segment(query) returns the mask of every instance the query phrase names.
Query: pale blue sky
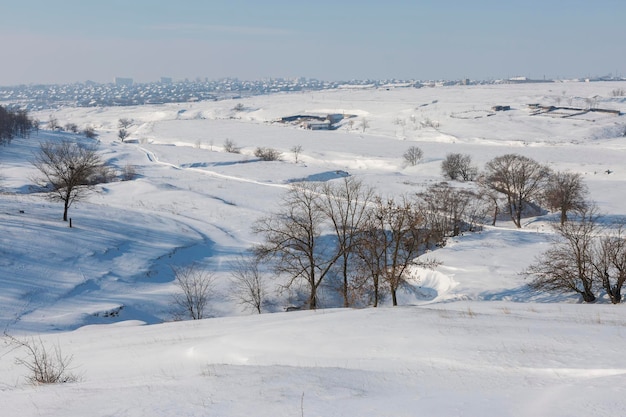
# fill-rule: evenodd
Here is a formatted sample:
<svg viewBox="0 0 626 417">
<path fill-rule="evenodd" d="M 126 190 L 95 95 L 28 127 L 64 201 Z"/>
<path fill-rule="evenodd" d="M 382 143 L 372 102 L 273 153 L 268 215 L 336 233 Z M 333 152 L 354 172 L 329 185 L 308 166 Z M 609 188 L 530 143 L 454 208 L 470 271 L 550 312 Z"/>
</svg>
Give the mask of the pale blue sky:
<svg viewBox="0 0 626 417">
<path fill-rule="evenodd" d="M 259 79 L 269 77 L 307 77 L 328 80 L 401 78 L 406 79 L 493 79 L 515 76 L 561 78 L 612 74 L 626 75 L 626 0 L 447 0 L 332 1 L 328 0 L 181 0 L 171 1 L 149 0 L 0 0 L 0 86 L 27 83 L 61 83 L 91 80 L 108 83 L 116 76 L 131 77 L 140 82 L 158 80 L 162 75 L 180 79 L 236 77 L 242 79 Z"/>
</svg>

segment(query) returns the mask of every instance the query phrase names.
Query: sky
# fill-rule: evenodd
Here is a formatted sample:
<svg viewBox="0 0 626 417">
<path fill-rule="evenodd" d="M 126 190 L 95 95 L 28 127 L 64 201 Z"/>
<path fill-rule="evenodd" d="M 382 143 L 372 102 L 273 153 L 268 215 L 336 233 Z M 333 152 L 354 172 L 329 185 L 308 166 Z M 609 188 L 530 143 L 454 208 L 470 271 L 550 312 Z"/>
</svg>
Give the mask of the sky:
<svg viewBox="0 0 626 417">
<path fill-rule="evenodd" d="M 501 0 L 412 0 L 361 1 L 235 0 L 114 0 L 91 2 L 80 0 L 0 0 L 0 41 L 3 45 L 0 69 L 0 85 L 41 83 L 110 82 L 115 77 L 129 77 L 138 82 L 155 81 L 164 76 L 176 79 L 215 79 L 230 77 L 250 80 L 301 77 L 335 81 L 357 79 L 496 79 L 517 76 L 536 78 L 567 78 L 608 75 L 626 75 L 625 27 L 626 2 L 622 0 L 526 0 L 522 2 Z"/>
</svg>

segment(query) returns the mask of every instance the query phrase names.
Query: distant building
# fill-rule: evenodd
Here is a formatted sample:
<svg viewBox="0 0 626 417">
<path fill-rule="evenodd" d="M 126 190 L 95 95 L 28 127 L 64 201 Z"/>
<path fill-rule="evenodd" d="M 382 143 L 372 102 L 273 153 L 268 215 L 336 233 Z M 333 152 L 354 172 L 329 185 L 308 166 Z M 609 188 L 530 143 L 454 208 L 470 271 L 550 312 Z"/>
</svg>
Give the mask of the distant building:
<svg viewBox="0 0 626 417">
<path fill-rule="evenodd" d="M 116 78 L 112 81 L 116 84 L 115 85 L 123 86 L 122 85 L 126 86 L 130 86 L 133 85 L 133 80 L 132 78 L 114 77 Z"/>
</svg>

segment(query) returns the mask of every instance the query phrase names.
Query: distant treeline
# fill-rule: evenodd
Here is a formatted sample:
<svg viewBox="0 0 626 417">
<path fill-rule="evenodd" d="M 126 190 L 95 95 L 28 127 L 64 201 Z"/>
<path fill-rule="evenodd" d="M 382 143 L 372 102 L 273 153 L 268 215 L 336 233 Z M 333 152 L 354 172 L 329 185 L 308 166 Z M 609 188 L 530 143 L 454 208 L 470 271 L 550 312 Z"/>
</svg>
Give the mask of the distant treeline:
<svg viewBox="0 0 626 417">
<path fill-rule="evenodd" d="M 0 144 L 8 144 L 14 137 L 28 137 L 35 126 L 34 120 L 30 119 L 26 110 L 10 110 L 0 105 Z"/>
</svg>

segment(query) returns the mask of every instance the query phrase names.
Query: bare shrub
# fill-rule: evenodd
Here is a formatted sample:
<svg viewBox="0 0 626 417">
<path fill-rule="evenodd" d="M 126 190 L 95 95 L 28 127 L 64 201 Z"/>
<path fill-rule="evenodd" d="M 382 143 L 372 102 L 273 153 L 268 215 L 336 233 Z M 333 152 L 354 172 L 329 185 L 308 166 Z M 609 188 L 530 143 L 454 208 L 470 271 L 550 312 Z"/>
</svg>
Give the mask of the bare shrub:
<svg viewBox="0 0 626 417">
<path fill-rule="evenodd" d="M 137 177 L 137 173 L 136 168 L 134 165 L 128 164 L 122 168 L 121 177 L 122 181 L 129 181 L 134 179 Z"/>
<path fill-rule="evenodd" d="M 209 303 L 215 292 L 214 284 L 215 276 L 209 271 L 202 269 L 196 264 L 192 264 L 185 266 L 172 266 L 175 278 L 174 284 L 178 287 L 179 291 L 173 295 L 174 315 L 176 319 L 181 319 L 184 317 L 188 317 L 194 320 L 198 320 L 206 317 L 205 311 Z"/>
<path fill-rule="evenodd" d="M 432 120 L 428 118 L 426 118 L 420 122 L 420 126 L 423 128 L 428 127 L 435 129 L 438 129 L 440 126 L 439 122 L 437 121 Z"/>
<path fill-rule="evenodd" d="M 366 119 L 362 119 L 359 125 L 362 130 L 362 132 L 365 132 L 367 128 L 371 127 L 370 126 L 369 121 Z"/>
<path fill-rule="evenodd" d="M 225 152 L 232 153 L 237 153 L 237 154 L 241 152 L 241 148 L 237 146 L 233 140 L 227 138 L 224 142 L 223 147 Z"/>
<path fill-rule="evenodd" d="M 41 339 L 29 338 L 31 339 L 21 340 L 9 335 L 5 334 L 9 344 L 13 345 L 16 349 L 20 349 L 26 351 L 26 356 L 15 360 L 17 364 L 23 366 L 28 370 L 27 381 L 32 384 L 50 384 L 76 382 L 80 380 L 79 376 L 71 372 L 71 365 L 73 361 L 73 356 L 63 354 L 59 345 L 55 345 L 51 348 L 45 345 Z"/>
<path fill-rule="evenodd" d="M 273 148 L 257 147 L 254 152 L 254 155 L 259 158 L 263 161 L 275 161 L 279 160 L 282 154 L 281 152 Z"/>
<path fill-rule="evenodd" d="M 78 126 L 74 123 L 67 123 L 64 128 L 65 130 L 65 131 L 73 133 L 78 133 Z"/>
<path fill-rule="evenodd" d="M 88 126 L 87 125 L 83 131 L 83 134 L 88 138 L 93 139 L 97 138 L 98 134 L 96 132 L 94 127 L 89 125 Z"/>
<path fill-rule="evenodd" d="M 621 97 L 626 96 L 626 90 L 625 90 L 622 88 L 617 88 L 613 90 L 612 89 L 611 95 L 614 97 Z"/>
<path fill-rule="evenodd" d="M 47 128 L 50 130 L 55 130 L 59 128 L 60 127 L 58 121 L 58 119 L 52 115 L 50 115 L 47 124 Z"/>
<path fill-rule="evenodd" d="M 245 258 L 242 256 L 233 262 L 231 272 L 231 278 L 232 288 L 231 296 L 240 304 L 247 308 L 251 308 L 259 314 L 262 314 L 262 308 L 266 298 L 266 292 L 264 278 L 259 269 L 259 261 L 255 258 Z"/>
</svg>

